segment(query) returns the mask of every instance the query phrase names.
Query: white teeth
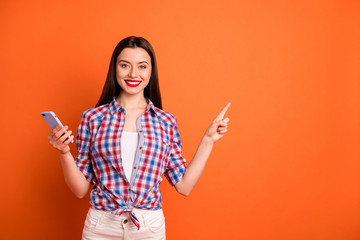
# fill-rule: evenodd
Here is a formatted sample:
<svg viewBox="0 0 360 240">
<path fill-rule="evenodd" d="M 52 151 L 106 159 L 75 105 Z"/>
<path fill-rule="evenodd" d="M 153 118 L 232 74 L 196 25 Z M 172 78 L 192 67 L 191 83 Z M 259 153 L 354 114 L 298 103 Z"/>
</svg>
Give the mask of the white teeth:
<svg viewBox="0 0 360 240">
<path fill-rule="evenodd" d="M 136 85 L 140 83 L 142 81 L 138 81 L 124 80 L 128 83 L 126 84 L 132 85 Z"/>
<path fill-rule="evenodd" d="M 131 80 L 126 80 L 126 82 L 133 83 L 139 83 L 141 81 L 137 81 L 133 80 L 135 81 Z"/>
</svg>

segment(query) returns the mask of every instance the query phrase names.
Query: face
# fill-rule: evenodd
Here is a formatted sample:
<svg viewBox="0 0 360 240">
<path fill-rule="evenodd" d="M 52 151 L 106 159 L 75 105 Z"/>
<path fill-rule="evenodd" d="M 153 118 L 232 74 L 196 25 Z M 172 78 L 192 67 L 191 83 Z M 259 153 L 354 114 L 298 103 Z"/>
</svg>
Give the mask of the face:
<svg viewBox="0 0 360 240">
<path fill-rule="evenodd" d="M 152 67 L 151 64 L 151 58 L 149 54 L 142 48 L 137 47 L 135 48 L 124 48 L 117 58 L 116 73 L 116 78 L 118 83 L 122 89 L 121 94 L 127 94 L 132 95 L 143 94 L 145 88 L 148 84 L 150 80 Z"/>
</svg>

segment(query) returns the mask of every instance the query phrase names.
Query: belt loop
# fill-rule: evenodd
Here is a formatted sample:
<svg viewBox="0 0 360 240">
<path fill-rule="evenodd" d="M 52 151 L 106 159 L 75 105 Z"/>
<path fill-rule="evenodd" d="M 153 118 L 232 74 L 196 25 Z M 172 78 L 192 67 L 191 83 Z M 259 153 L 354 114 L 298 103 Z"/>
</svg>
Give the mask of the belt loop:
<svg viewBox="0 0 360 240">
<path fill-rule="evenodd" d="M 141 214 L 143 215 L 140 217 L 142 217 L 144 226 L 146 226 L 146 223 L 145 214 Z"/>
</svg>

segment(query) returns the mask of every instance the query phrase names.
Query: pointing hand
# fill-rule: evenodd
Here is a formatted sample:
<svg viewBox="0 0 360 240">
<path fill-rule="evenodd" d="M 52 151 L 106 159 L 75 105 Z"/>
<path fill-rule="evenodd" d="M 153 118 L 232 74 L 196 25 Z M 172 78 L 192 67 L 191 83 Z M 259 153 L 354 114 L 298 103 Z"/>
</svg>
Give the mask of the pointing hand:
<svg viewBox="0 0 360 240">
<path fill-rule="evenodd" d="M 215 119 L 206 131 L 205 136 L 205 137 L 209 137 L 213 142 L 214 143 L 224 136 L 227 131 L 227 127 L 229 122 L 229 118 L 226 118 L 224 119 L 225 114 L 230 106 L 231 105 L 230 101 Z"/>
</svg>

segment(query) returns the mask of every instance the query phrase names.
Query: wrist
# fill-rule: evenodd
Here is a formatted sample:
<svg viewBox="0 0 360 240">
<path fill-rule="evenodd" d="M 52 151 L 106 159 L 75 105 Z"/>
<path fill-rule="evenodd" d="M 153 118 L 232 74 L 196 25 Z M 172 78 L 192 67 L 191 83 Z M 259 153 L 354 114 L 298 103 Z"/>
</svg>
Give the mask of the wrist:
<svg viewBox="0 0 360 240">
<path fill-rule="evenodd" d="M 202 141 L 205 145 L 212 146 L 213 146 L 215 142 L 214 142 L 212 138 L 206 135 L 204 135 L 202 139 Z"/>
<path fill-rule="evenodd" d="M 65 150 L 58 150 L 58 153 L 60 157 L 64 157 L 70 153 L 70 150 L 65 151 L 67 150 L 63 151 Z"/>
</svg>

